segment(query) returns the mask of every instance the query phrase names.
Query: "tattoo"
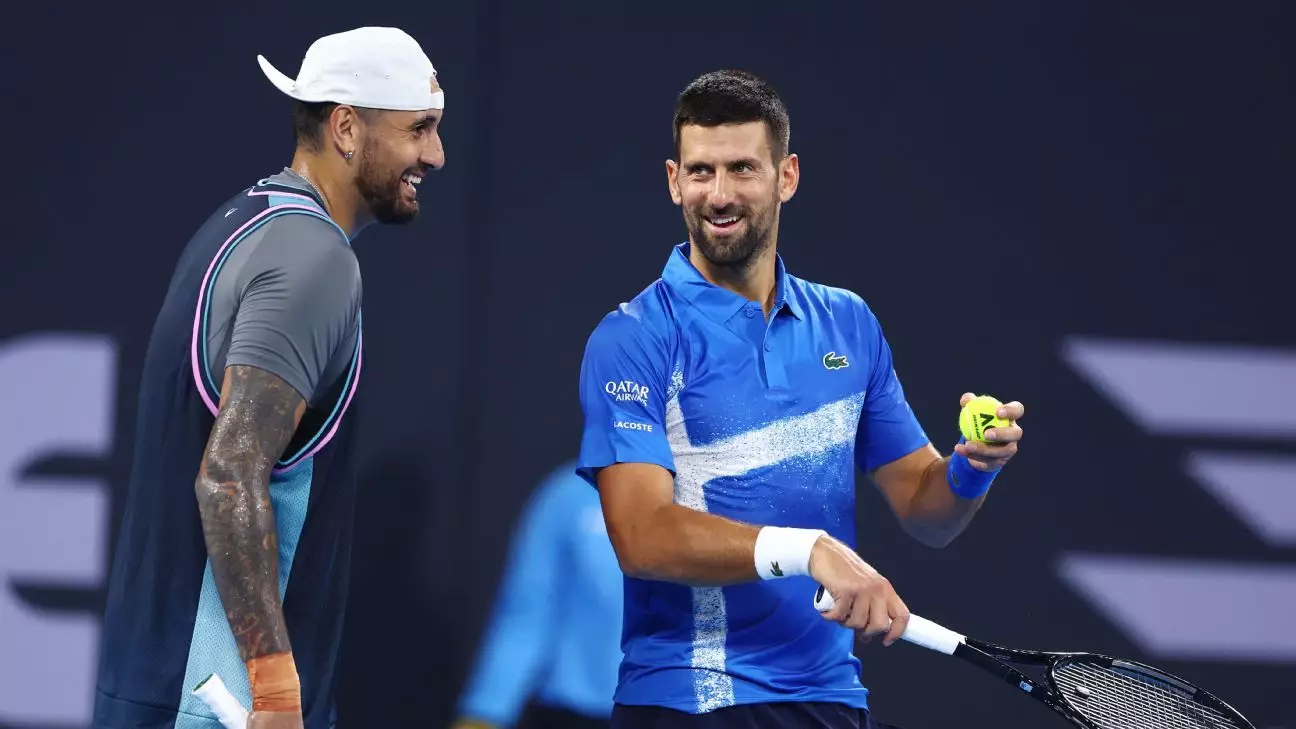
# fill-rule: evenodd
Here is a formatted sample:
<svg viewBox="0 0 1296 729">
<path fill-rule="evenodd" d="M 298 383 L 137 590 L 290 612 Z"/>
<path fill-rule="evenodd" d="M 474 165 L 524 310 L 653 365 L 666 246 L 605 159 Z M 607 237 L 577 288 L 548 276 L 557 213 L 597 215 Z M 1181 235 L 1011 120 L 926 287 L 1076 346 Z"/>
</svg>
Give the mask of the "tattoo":
<svg viewBox="0 0 1296 729">
<path fill-rule="evenodd" d="M 195 487 L 214 581 L 243 660 L 290 650 L 279 594 L 277 530 L 269 491 L 269 474 L 292 436 L 305 406 L 301 396 L 279 377 L 250 366 L 232 366 L 227 369 L 222 396 L 222 404 L 201 463 Z"/>
</svg>

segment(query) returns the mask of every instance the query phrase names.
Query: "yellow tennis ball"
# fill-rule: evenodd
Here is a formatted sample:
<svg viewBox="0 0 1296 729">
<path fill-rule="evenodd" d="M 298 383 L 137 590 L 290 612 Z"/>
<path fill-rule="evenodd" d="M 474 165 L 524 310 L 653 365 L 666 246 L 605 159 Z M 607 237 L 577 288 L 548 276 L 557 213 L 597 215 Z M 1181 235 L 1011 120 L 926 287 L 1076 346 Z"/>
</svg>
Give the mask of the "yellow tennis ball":
<svg viewBox="0 0 1296 729">
<path fill-rule="evenodd" d="M 960 429 L 965 439 L 969 442 L 985 442 L 984 432 L 989 429 L 1012 426 L 1010 421 L 997 415 L 998 408 L 1002 406 L 1001 402 L 992 396 L 982 395 L 973 398 L 961 409 L 959 420 Z"/>
</svg>

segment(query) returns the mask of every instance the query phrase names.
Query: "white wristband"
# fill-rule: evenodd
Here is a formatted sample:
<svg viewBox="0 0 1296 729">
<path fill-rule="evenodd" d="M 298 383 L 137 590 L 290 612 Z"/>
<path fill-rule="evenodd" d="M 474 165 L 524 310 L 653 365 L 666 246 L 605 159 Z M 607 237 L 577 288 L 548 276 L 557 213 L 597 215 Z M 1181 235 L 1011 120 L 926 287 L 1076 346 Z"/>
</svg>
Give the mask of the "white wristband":
<svg viewBox="0 0 1296 729">
<path fill-rule="evenodd" d="M 825 534 L 823 530 L 767 526 L 760 529 L 756 540 L 754 554 L 756 570 L 762 580 L 809 574 L 809 561 L 812 550 L 819 537 Z"/>
</svg>

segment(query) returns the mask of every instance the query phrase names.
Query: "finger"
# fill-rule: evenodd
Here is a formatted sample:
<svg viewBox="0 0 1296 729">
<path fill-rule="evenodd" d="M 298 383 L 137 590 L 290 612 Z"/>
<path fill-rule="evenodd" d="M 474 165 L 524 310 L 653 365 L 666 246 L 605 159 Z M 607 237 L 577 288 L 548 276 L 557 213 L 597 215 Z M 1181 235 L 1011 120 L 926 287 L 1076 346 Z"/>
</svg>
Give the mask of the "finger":
<svg viewBox="0 0 1296 729">
<path fill-rule="evenodd" d="M 860 596 L 853 600 L 851 614 L 844 624 L 848 627 L 859 632 L 867 627 L 872 607 L 870 602 L 866 597 Z"/>
<path fill-rule="evenodd" d="M 910 616 L 908 608 L 898 596 L 895 596 L 891 602 L 889 611 L 892 621 L 891 627 L 886 636 L 883 642 L 883 646 L 889 646 L 902 637 L 908 625 Z"/>
<path fill-rule="evenodd" d="M 970 392 L 966 392 L 961 395 L 960 401 L 960 407 L 964 406 L 968 401 L 972 400 L 976 396 Z"/>
<path fill-rule="evenodd" d="M 843 594 L 839 596 L 834 594 L 835 603 L 832 608 L 823 613 L 824 617 L 832 622 L 843 623 L 850 617 L 852 609 L 852 596 L 848 594 Z"/>
<path fill-rule="evenodd" d="M 1021 439 L 1023 432 L 1020 426 L 1014 424 L 1013 426 L 993 428 L 985 431 L 983 435 L 986 440 L 997 443 L 1015 442 Z"/>
<path fill-rule="evenodd" d="M 997 414 L 1000 417 L 1015 421 L 1022 418 L 1026 412 L 1023 404 L 1017 401 L 1013 401 L 1003 405 L 998 409 Z"/>
<path fill-rule="evenodd" d="M 870 600 L 870 617 L 864 630 L 865 635 L 871 638 L 880 635 L 886 634 L 891 629 L 891 619 L 886 597 L 882 595 L 878 595 Z"/>
<path fill-rule="evenodd" d="M 970 459 L 975 459 L 985 462 L 1005 462 L 1017 452 L 1018 446 L 1016 442 L 1008 442 L 1000 444 L 968 443 L 964 444 L 964 453 Z"/>
</svg>

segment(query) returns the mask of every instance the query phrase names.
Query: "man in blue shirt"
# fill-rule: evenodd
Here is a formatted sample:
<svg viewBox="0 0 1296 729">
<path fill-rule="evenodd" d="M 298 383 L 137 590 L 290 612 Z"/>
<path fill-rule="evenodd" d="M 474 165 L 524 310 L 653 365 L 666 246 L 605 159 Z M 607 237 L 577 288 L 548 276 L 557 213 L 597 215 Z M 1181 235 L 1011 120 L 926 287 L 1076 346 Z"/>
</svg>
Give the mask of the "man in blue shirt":
<svg viewBox="0 0 1296 729">
<path fill-rule="evenodd" d="M 626 579 L 623 652 L 612 722 L 617 729 L 669 727 L 885 727 L 870 715 L 853 648 L 855 631 L 891 644 L 904 632 L 909 612 L 888 581 L 855 553 L 855 468 L 869 474 L 908 533 L 930 546 L 944 546 L 967 526 L 999 469 L 1016 452 L 1024 406 L 1010 401 L 999 412 L 1013 424 L 987 432 L 988 443 L 958 443 L 946 458 L 932 446 L 907 403 L 878 321 L 863 300 L 853 292 L 805 281 L 788 274 L 776 250 L 779 210 L 797 190 L 800 162 L 788 152 L 789 122 L 783 103 L 765 82 L 744 72 L 722 71 L 700 76 L 681 93 L 674 118 L 677 160 L 667 161 L 669 192 L 683 212 L 689 239 L 672 250 L 661 279 L 603 318 L 589 339 L 579 379 L 584 425 L 578 472 L 599 490 L 609 534 Z M 826 587 L 836 604 L 821 615 L 812 606 L 816 582 Z"/>
<path fill-rule="evenodd" d="M 622 576 L 607 534 L 597 494 L 574 473 L 575 462 L 568 462 L 546 477 L 527 504 L 514 539 L 494 611 L 472 671 L 467 680 L 452 729 L 607 729 L 616 681 L 616 668 L 621 658 L 619 642 L 622 607 Z"/>
</svg>

